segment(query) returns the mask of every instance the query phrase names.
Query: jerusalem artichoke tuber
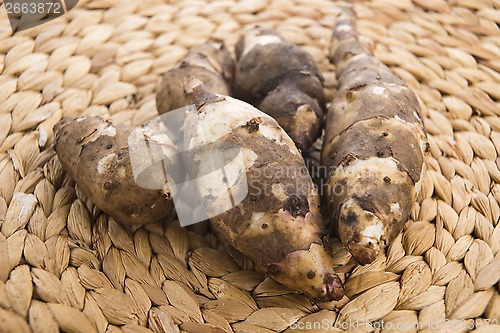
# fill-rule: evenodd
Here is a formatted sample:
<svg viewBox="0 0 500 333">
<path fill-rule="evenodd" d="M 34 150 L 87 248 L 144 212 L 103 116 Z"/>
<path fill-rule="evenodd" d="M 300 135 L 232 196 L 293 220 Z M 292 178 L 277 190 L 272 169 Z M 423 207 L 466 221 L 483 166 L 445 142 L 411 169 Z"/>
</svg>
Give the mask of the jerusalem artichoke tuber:
<svg viewBox="0 0 500 333">
<path fill-rule="evenodd" d="M 117 221 L 124 224 L 143 224 L 160 220 L 173 212 L 173 206 L 166 183 L 164 190 L 141 188 L 136 183 L 131 165 L 128 139 L 132 129 L 123 125 L 114 125 L 99 117 L 84 117 L 75 119 L 63 119 L 55 126 L 54 130 L 56 135 L 55 150 L 63 167 L 87 196 L 102 210 L 111 216 Z M 147 142 L 152 146 L 165 146 L 165 144 L 150 136 Z M 148 132 L 144 131 L 143 135 L 148 136 Z M 156 177 L 153 173 L 147 176 Z M 158 181 L 162 181 L 160 177 Z"/>
<path fill-rule="evenodd" d="M 185 89 L 187 102 L 196 104 L 196 127 L 184 125 L 184 135 L 187 140 L 188 151 L 195 152 L 197 147 L 204 147 L 211 142 L 217 142 L 219 150 L 238 148 L 246 165 L 241 171 L 231 166 L 226 166 L 227 179 L 199 178 L 200 193 L 214 193 L 216 188 L 231 178 L 234 183 L 241 183 L 241 177 L 245 178 L 248 185 L 248 194 L 241 203 L 218 215 L 212 214 L 223 203 L 220 196 L 205 196 L 208 201 L 206 208 L 209 213 L 211 224 L 219 236 L 251 259 L 258 268 L 266 272 L 277 281 L 293 289 L 307 293 L 316 300 L 328 301 L 341 298 L 343 294 L 342 282 L 333 270 L 333 260 L 325 250 L 322 241 L 322 223 L 319 211 L 318 194 L 308 174 L 303 158 L 293 142 L 274 119 L 248 104 L 230 97 L 213 94 L 198 80 L 192 79 L 186 82 Z M 207 173 L 203 168 L 204 159 L 191 165 L 194 175 Z M 206 128 L 205 135 L 199 135 L 199 128 Z M 234 195 L 234 187 L 227 190 Z"/>
<path fill-rule="evenodd" d="M 322 148 L 322 164 L 328 168 L 329 178 L 326 192 L 330 219 L 341 240 L 360 264 L 370 264 L 382 250 L 399 234 L 409 217 L 411 208 L 419 190 L 425 168 L 424 160 L 428 147 L 418 100 L 412 90 L 387 67 L 375 58 L 360 42 L 355 26 L 355 13 L 345 6 L 334 29 L 330 57 L 331 62 L 335 64 L 338 83 L 338 93 L 327 116 L 324 142 Z"/>
<path fill-rule="evenodd" d="M 299 149 L 303 151 L 309 148 L 321 133 L 323 113 L 325 106 L 325 99 L 323 87 L 323 78 L 318 69 L 313 58 L 305 51 L 297 46 L 287 42 L 274 29 L 257 27 L 242 36 L 238 42 L 236 48 L 237 63 L 235 71 L 234 88 L 235 96 L 254 105 L 259 109 L 273 117 L 291 137 Z"/>
<path fill-rule="evenodd" d="M 234 66 L 234 62 L 231 55 L 222 41 L 212 39 L 201 45 L 193 48 L 180 64 L 178 68 L 174 68 L 166 73 L 161 80 L 156 97 L 157 109 L 160 114 L 185 106 L 186 102 L 184 98 L 183 84 L 185 79 L 191 77 L 195 77 L 202 81 L 212 92 L 227 95 L 231 95 L 230 83 L 233 79 Z"/>
</svg>

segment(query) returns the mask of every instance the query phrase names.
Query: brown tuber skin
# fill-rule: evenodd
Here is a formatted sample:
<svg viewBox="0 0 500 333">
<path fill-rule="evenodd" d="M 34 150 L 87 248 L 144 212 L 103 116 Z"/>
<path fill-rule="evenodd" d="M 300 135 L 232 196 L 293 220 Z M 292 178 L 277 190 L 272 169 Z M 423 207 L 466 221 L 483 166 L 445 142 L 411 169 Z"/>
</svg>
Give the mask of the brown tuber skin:
<svg viewBox="0 0 500 333">
<path fill-rule="evenodd" d="M 333 260 L 323 247 L 322 238 L 322 223 L 319 211 L 318 195 L 305 166 L 304 160 L 292 141 L 275 120 L 248 104 L 230 97 L 212 94 L 200 81 L 195 79 L 187 81 L 185 88 L 187 101 L 196 105 L 197 109 L 198 125 L 210 131 L 207 135 L 217 138 L 218 147 L 238 147 L 244 156 L 248 193 L 241 203 L 225 212 L 210 219 L 212 226 L 220 237 L 252 260 L 260 270 L 266 272 L 275 280 L 290 288 L 307 293 L 312 298 L 319 301 L 337 300 L 343 297 L 343 288 L 340 279 L 335 272 Z M 207 206 L 209 211 L 218 207 L 220 203 L 218 196 Z M 190 147 L 202 146 L 205 142 L 192 139 Z M 190 135 L 186 126 L 185 136 L 194 138 L 194 133 Z M 211 187 L 209 183 L 199 185 L 206 189 Z M 227 167 L 228 174 L 235 174 L 235 171 Z M 193 172 L 202 172 L 196 170 L 199 166 L 195 164 Z"/>
<path fill-rule="evenodd" d="M 205 43 L 192 49 L 177 68 L 172 69 L 165 74 L 162 79 L 157 90 L 156 102 L 159 115 L 187 105 L 184 96 L 183 84 L 186 79 L 191 77 L 195 77 L 202 81 L 212 92 L 224 95 L 231 95 L 231 90 L 229 83 L 233 80 L 234 62 L 230 53 L 224 45 L 222 41 L 211 39 Z"/>
<path fill-rule="evenodd" d="M 137 186 L 133 175 L 129 151 L 128 137 L 131 132 L 131 128 L 121 125 L 114 125 L 99 117 L 84 117 L 75 119 L 62 119 L 54 128 L 56 136 L 55 150 L 63 167 L 75 181 L 83 192 L 103 211 L 120 223 L 138 225 L 157 221 L 170 215 L 173 211 L 173 203 L 166 191 L 146 189 Z M 163 144 L 150 139 L 151 146 Z"/>
<path fill-rule="evenodd" d="M 326 199 L 332 226 L 358 263 L 367 264 L 372 263 L 380 253 L 401 231 L 409 215 L 422 181 L 425 168 L 424 160 L 428 149 L 419 103 L 414 93 L 405 83 L 361 45 L 355 26 L 355 13 L 349 8 L 343 8 L 334 30 L 329 60 L 335 64 L 338 82 L 338 93 L 327 115 L 325 133 L 321 157 L 322 164 L 327 167 L 330 173 L 326 194 Z"/>
<path fill-rule="evenodd" d="M 312 57 L 306 52 L 297 46 L 287 42 L 273 29 L 256 27 L 242 36 L 238 42 L 236 48 L 237 63 L 235 71 L 234 90 L 235 96 L 251 104 L 276 119 L 279 124 L 290 136 L 300 150 L 306 151 L 321 134 L 322 120 L 325 107 L 325 99 L 323 87 L 323 79 Z"/>
</svg>

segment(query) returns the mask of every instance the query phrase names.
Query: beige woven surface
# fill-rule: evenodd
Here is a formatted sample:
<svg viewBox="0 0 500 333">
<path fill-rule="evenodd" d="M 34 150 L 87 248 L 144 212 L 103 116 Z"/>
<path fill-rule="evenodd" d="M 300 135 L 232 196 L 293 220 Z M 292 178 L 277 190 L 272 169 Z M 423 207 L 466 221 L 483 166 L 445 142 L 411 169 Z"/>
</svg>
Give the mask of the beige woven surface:
<svg viewBox="0 0 500 333">
<path fill-rule="evenodd" d="M 421 102 L 432 153 L 427 162 L 429 169 L 411 219 L 385 256 L 365 267 L 355 267 L 346 280 L 347 297 L 338 302 L 316 305 L 253 271 L 251 263 L 237 255 L 231 255 L 201 223 L 188 231 L 175 225 L 148 225 L 136 230 L 122 227 L 97 210 L 75 187 L 54 156 L 52 127 L 62 116 L 99 115 L 124 123 L 138 124 L 156 115 L 154 93 L 159 76 L 171 67 L 193 46 L 212 36 L 223 38 L 232 48 L 244 26 L 258 23 L 276 26 L 288 40 L 302 45 L 317 59 L 325 75 L 329 99 L 334 95 L 335 75 L 325 57 L 337 9 L 334 2 L 325 0 L 221 1 L 155 1 L 81 0 L 77 8 L 56 21 L 12 35 L 3 6 L 0 16 L 0 332 L 96 332 L 327 332 L 325 324 L 330 322 L 355 332 L 433 332 L 424 325 L 431 322 L 435 332 L 500 332 L 500 326 L 491 324 L 500 321 L 500 101 L 500 0 L 380 0 L 356 2 L 360 30 L 374 46 L 376 55 L 389 65 L 415 90 Z M 339 264 L 350 259 L 340 245 L 334 249 Z M 476 319 L 474 325 L 464 319 Z"/>
</svg>

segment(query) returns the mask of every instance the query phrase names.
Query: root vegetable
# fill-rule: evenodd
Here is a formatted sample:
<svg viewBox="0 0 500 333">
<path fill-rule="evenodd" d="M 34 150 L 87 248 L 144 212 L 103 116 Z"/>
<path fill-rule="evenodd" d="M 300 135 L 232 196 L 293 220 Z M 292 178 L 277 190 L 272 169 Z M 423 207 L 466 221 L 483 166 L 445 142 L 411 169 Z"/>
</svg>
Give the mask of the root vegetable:
<svg viewBox="0 0 500 333">
<path fill-rule="evenodd" d="M 212 39 L 203 44 L 193 48 L 178 67 L 167 72 L 163 77 L 158 88 L 158 92 L 156 98 L 158 112 L 161 114 L 187 105 L 184 97 L 183 84 L 186 78 L 195 77 L 202 81 L 212 92 L 224 95 L 231 95 L 231 91 L 229 83 L 233 80 L 234 62 L 231 55 L 225 46 L 222 41 Z"/>
<path fill-rule="evenodd" d="M 325 99 L 323 87 L 323 78 L 318 69 L 313 58 L 304 50 L 286 41 L 274 29 L 257 27 L 249 31 L 241 37 L 236 46 L 237 65 L 235 70 L 234 91 L 235 96 L 254 105 L 259 109 L 273 117 L 290 136 L 300 150 L 306 151 L 320 135 L 322 125 L 323 111 L 325 107 Z"/>
<path fill-rule="evenodd" d="M 98 117 L 83 117 L 75 119 L 62 119 L 54 128 L 56 135 L 55 150 L 63 167 L 87 196 L 102 210 L 119 222 L 125 224 L 143 224 L 157 221 L 173 213 L 173 205 L 166 183 L 164 190 L 142 188 L 137 185 L 134 177 L 130 158 L 128 138 L 132 128 L 122 125 L 114 125 L 109 122 Z M 165 143 L 152 138 L 147 138 L 151 147 L 163 147 Z M 151 181 L 163 183 L 161 176 L 150 173 Z M 149 135 L 145 131 L 143 135 Z"/>
<path fill-rule="evenodd" d="M 408 218 L 422 181 L 425 167 L 424 160 L 428 147 L 418 100 L 412 90 L 398 77 L 362 46 L 355 28 L 355 14 L 350 8 L 344 7 L 334 30 L 330 55 L 331 62 L 335 64 L 338 83 L 338 93 L 327 116 L 321 161 L 329 169 L 329 178 L 326 192 L 330 219 L 343 244 L 348 247 L 354 258 L 361 264 L 371 263 L 382 250 L 399 234 Z"/>
<path fill-rule="evenodd" d="M 341 281 L 335 273 L 333 260 L 323 247 L 322 238 L 322 223 L 319 211 L 318 195 L 306 168 L 303 158 L 293 142 L 274 119 L 246 103 L 230 97 L 213 94 L 198 79 L 190 79 L 185 84 L 186 101 L 196 104 L 196 127 L 184 123 L 184 136 L 187 140 L 188 151 L 194 152 L 192 158 L 196 159 L 196 149 L 216 141 L 220 156 L 225 156 L 225 150 L 238 148 L 244 160 L 244 167 L 240 169 L 233 164 L 226 164 L 225 171 L 228 176 L 218 180 L 212 177 L 198 178 L 200 193 L 213 193 L 220 184 L 230 181 L 234 184 L 241 184 L 244 177 L 248 186 L 248 193 L 241 202 L 221 214 L 213 216 L 222 203 L 223 196 L 206 196 L 206 206 L 213 228 L 220 237 L 252 260 L 258 268 L 267 273 L 275 280 L 293 289 L 307 293 L 314 299 L 326 301 L 339 299 L 344 295 Z M 207 173 L 200 157 L 200 163 L 191 163 L 193 175 L 203 175 Z M 233 195 L 240 190 L 228 186 Z M 205 135 L 199 135 L 199 128 L 206 129 Z"/>
</svg>

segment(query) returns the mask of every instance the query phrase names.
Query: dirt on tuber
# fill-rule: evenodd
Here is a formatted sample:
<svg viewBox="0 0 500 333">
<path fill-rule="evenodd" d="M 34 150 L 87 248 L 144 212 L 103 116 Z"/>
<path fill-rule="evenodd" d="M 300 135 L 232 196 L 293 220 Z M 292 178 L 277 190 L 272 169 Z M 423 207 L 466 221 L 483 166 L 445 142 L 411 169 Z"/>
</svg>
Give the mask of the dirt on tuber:
<svg viewBox="0 0 500 333">
<path fill-rule="evenodd" d="M 299 47 L 286 41 L 272 28 L 257 27 L 245 33 L 239 40 L 236 46 L 236 55 L 237 59 L 234 82 L 234 96 L 251 104 L 273 117 L 290 136 L 301 151 L 307 150 L 320 135 L 325 104 L 325 98 L 323 86 L 323 79 L 313 58 L 305 51 Z"/>
<path fill-rule="evenodd" d="M 386 66 L 379 61 L 360 41 L 355 25 L 355 14 L 351 8 L 344 6 L 334 29 L 329 59 L 335 65 L 338 82 L 338 92 L 327 115 L 325 133 L 321 156 L 321 163 L 328 168 L 329 176 L 326 193 L 329 218 L 333 229 L 359 264 L 370 264 L 400 232 L 409 218 L 411 209 L 421 185 L 425 168 L 424 162 L 428 147 L 419 103 L 413 91 Z"/>
<path fill-rule="evenodd" d="M 217 142 L 220 155 L 224 156 L 224 150 L 239 149 L 245 167 L 234 163 L 226 166 L 225 171 L 234 184 L 241 184 L 244 178 L 248 187 L 248 193 L 242 202 L 223 213 L 210 218 L 212 227 L 221 238 L 252 260 L 256 266 L 277 281 L 292 289 L 307 293 L 312 299 L 324 301 L 338 300 L 343 297 L 343 289 L 341 280 L 335 272 L 333 260 L 326 251 L 322 243 L 323 227 L 319 209 L 319 197 L 300 153 L 291 139 L 273 118 L 244 102 L 230 97 L 211 93 L 203 83 L 195 78 L 186 82 L 185 88 L 186 100 L 196 105 L 196 127 L 185 125 L 185 134 L 188 150 L 195 152 L 197 147 L 203 147 L 212 142 Z M 200 178 L 199 183 L 200 193 L 215 193 L 222 182 L 228 179 Z M 210 197 L 206 206 L 209 213 L 218 209 L 225 197 L 219 195 Z M 193 163 L 192 175 L 205 174 L 202 163 Z M 194 129 L 203 128 L 207 129 L 204 136 L 196 135 Z M 231 188 L 233 196 L 237 189 Z"/>
<path fill-rule="evenodd" d="M 114 124 L 99 117 L 86 116 L 74 119 L 64 118 L 53 128 L 56 136 L 55 145 L 55 151 L 64 169 L 75 181 L 84 194 L 90 199 L 103 211 L 120 223 L 138 225 L 158 221 L 173 214 L 174 210 L 168 186 L 165 182 L 163 190 L 155 189 L 149 189 L 138 186 L 134 177 L 130 157 L 130 146 L 128 140 L 132 128 L 124 125 Z M 163 148 L 167 144 L 151 136 L 148 130 L 144 128 L 143 133 L 150 146 Z M 159 174 L 156 183 L 163 181 Z M 149 176 L 155 177 L 154 173 Z"/>
</svg>

